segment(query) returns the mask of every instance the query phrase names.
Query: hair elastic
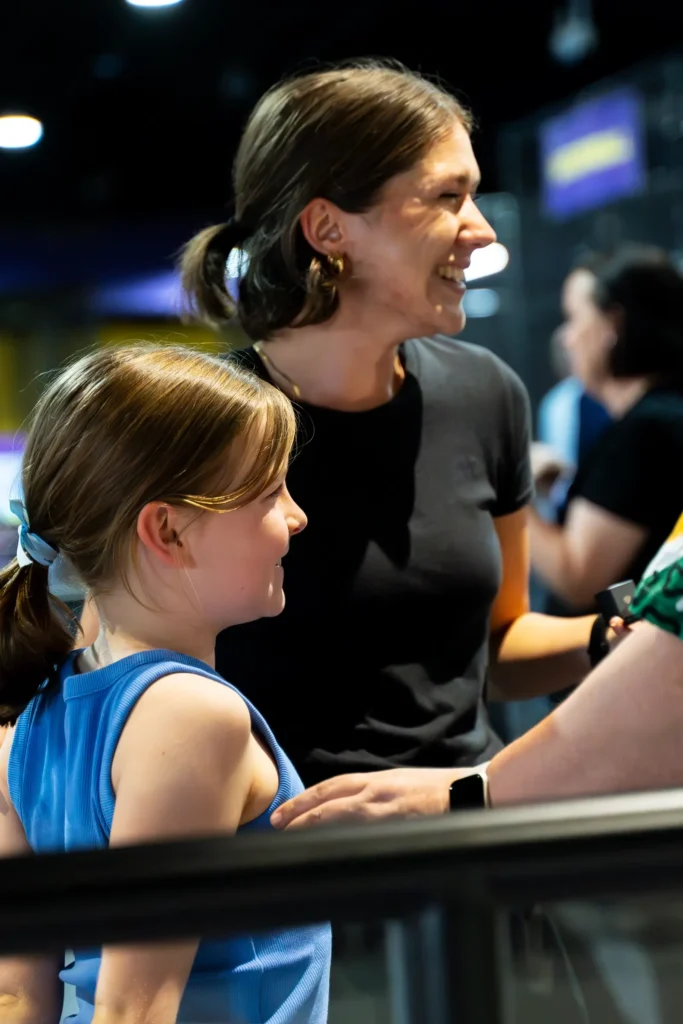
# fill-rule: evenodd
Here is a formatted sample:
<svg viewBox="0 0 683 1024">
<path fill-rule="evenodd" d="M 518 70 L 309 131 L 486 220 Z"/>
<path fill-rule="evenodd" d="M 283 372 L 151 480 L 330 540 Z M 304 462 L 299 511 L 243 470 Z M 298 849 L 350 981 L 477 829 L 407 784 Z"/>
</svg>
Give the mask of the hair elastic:
<svg viewBox="0 0 683 1024">
<path fill-rule="evenodd" d="M 10 510 L 20 522 L 17 550 L 16 556 L 18 564 L 23 567 L 35 562 L 49 568 L 59 556 L 58 551 L 30 529 L 26 508 L 22 499 L 15 498 L 10 500 Z"/>
</svg>

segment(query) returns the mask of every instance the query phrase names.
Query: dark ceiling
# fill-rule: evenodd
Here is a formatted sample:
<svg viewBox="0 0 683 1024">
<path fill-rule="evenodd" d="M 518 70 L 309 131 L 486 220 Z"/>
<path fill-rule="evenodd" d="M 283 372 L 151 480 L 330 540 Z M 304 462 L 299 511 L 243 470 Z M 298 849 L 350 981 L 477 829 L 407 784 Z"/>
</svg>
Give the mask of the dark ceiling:
<svg viewBox="0 0 683 1024">
<path fill-rule="evenodd" d="M 24 110 L 45 122 L 45 140 L 32 151 L 0 152 L 0 215 L 4 224 L 18 226 L 46 222 L 120 220 L 126 218 L 219 216 L 228 195 L 229 164 L 239 129 L 258 94 L 283 73 L 312 62 L 372 54 L 392 56 L 426 72 L 437 73 L 458 89 L 474 108 L 482 127 L 477 142 L 486 188 L 496 188 L 495 137 L 497 125 L 565 97 L 596 79 L 683 42 L 683 10 L 665 0 L 642 3 L 595 0 L 595 16 L 601 39 L 597 52 L 577 69 L 559 68 L 548 55 L 547 41 L 555 13 L 569 0 L 527 0 L 521 3 L 409 1 L 408 6 L 386 0 L 281 0 L 238 4 L 233 0 L 186 0 L 178 6 L 155 10 L 132 7 L 120 0 L 74 0 L 70 2 L 5 2 L 1 16 L 0 111 Z"/>
</svg>

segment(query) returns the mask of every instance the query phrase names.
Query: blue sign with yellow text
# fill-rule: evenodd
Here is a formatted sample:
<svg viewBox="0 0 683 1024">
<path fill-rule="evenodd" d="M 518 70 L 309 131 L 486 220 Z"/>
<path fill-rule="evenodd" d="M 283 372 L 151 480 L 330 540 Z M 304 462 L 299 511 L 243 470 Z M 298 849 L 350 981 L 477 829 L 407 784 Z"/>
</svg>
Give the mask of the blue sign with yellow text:
<svg viewBox="0 0 683 1024">
<path fill-rule="evenodd" d="M 541 129 L 541 149 L 543 200 L 544 212 L 557 219 L 564 219 L 578 213 L 636 193 L 644 188 L 646 177 L 642 105 L 639 95 L 633 90 L 625 88 L 609 93 L 571 109 L 565 113 L 544 123 Z"/>
</svg>

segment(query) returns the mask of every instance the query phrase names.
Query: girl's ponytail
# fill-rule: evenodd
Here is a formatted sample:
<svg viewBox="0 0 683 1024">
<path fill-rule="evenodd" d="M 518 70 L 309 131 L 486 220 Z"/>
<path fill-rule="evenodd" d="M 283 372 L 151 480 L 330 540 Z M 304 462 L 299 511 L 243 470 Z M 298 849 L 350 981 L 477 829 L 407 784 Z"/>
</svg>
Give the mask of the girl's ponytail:
<svg viewBox="0 0 683 1024">
<path fill-rule="evenodd" d="M 75 625 L 68 609 L 49 593 L 48 567 L 32 561 L 23 566 L 15 559 L 0 571 L 0 726 L 13 724 L 39 690 L 46 679 L 50 679 L 74 646 Z"/>
<path fill-rule="evenodd" d="M 19 540 L 16 558 L 0 572 L 0 726 L 13 724 L 46 680 L 50 679 L 73 646 L 74 634 L 73 618 L 67 607 L 57 600 L 49 591 L 49 567 L 59 556 L 59 551 L 31 529 L 23 500 L 14 498 L 11 502 L 11 510 L 19 520 Z"/>
</svg>

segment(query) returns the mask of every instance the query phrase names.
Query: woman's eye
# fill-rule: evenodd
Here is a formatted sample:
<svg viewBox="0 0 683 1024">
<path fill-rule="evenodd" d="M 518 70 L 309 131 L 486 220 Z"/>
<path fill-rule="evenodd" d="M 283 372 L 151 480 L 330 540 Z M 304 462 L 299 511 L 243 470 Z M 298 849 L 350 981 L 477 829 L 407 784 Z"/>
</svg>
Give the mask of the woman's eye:
<svg viewBox="0 0 683 1024">
<path fill-rule="evenodd" d="M 464 202 L 467 197 L 471 198 L 474 203 L 478 203 L 482 197 L 475 193 L 445 193 L 440 197 L 449 201 L 460 202 L 460 203 Z"/>
</svg>

